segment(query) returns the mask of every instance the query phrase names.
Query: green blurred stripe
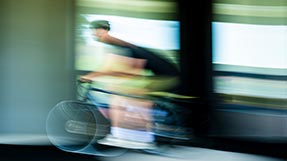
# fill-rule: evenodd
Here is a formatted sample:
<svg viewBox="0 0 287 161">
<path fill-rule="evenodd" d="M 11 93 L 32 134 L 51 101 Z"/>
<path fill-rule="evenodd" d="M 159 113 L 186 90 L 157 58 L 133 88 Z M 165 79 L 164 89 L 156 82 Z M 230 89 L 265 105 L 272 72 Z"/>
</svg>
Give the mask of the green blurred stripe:
<svg viewBox="0 0 287 161">
<path fill-rule="evenodd" d="M 77 10 L 78 14 L 97 14 L 108 15 L 112 15 L 128 17 L 140 18 L 149 19 L 168 20 L 177 20 L 178 18 L 176 13 L 167 12 L 165 13 L 150 12 L 132 11 L 122 10 L 106 9 L 100 8 L 82 7 L 78 7 Z"/>
<path fill-rule="evenodd" d="M 262 97 L 253 97 L 249 96 L 237 95 L 219 94 L 220 97 L 222 97 L 225 103 L 229 103 L 233 104 L 244 105 L 254 106 L 261 107 L 270 108 L 283 109 L 287 109 L 286 103 L 287 105 L 287 100 L 285 99 L 264 98 Z"/>
<path fill-rule="evenodd" d="M 213 6 L 213 13 L 216 14 L 231 15 L 242 16 L 246 16 L 265 17 L 278 17 L 287 18 L 287 6 L 258 6 L 244 5 L 232 4 L 228 4 L 214 3 Z"/>
<path fill-rule="evenodd" d="M 77 1 L 77 6 L 83 7 L 98 8 L 99 8 L 111 10 L 133 11 L 134 12 L 148 12 L 161 13 L 165 13 L 176 12 L 177 8 L 177 3 L 170 1 L 156 1 L 138 0 L 81 0 Z"/>
<path fill-rule="evenodd" d="M 215 0 L 212 2 L 216 3 L 220 3 L 233 4 L 250 5 L 254 5 L 269 6 L 287 6 L 287 0 Z"/>
<path fill-rule="evenodd" d="M 222 15 L 214 14 L 213 17 L 213 21 L 216 22 L 229 22 L 234 23 L 251 24 L 268 25 L 287 25 L 287 19 L 285 18 L 279 17 L 281 18 L 268 17 L 264 17 L 244 16 L 226 15 Z"/>
</svg>

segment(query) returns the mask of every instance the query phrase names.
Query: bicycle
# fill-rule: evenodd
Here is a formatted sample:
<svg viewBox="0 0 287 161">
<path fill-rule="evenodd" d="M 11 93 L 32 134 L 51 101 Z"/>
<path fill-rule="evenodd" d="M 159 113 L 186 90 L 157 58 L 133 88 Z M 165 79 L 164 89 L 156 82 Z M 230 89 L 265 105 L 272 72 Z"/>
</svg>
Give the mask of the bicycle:
<svg viewBox="0 0 287 161">
<path fill-rule="evenodd" d="M 121 155 L 132 149 L 103 145 L 97 143 L 98 140 L 103 138 L 110 132 L 110 123 L 109 119 L 105 117 L 101 109 L 108 108 L 109 105 L 105 101 L 101 102 L 100 99 L 108 99 L 110 95 L 115 95 L 134 98 L 152 100 L 154 103 L 152 112 L 153 120 L 152 125 L 152 130 L 155 136 L 155 141 L 157 145 L 157 148 L 152 150 L 144 149 L 136 149 L 147 153 L 163 155 L 169 147 L 189 140 L 192 133 L 192 128 L 190 128 L 186 120 L 187 120 L 192 110 L 186 110 L 185 104 L 189 104 L 197 99 L 193 97 L 178 95 L 165 92 L 151 92 L 144 95 L 133 95 L 107 90 L 94 86 L 94 82 L 83 82 L 79 80 L 77 82 L 79 96 L 77 100 L 63 100 L 56 104 L 49 113 L 46 122 L 46 128 L 48 137 L 52 144 L 64 151 L 83 154 L 99 156 L 116 156 Z"/>
</svg>

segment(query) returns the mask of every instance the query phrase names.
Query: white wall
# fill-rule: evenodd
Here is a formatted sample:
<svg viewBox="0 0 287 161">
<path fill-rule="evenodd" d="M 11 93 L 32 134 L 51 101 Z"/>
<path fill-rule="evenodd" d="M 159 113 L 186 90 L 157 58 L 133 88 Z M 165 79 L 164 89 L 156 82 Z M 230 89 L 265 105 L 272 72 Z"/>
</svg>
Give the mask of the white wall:
<svg viewBox="0 0 287 161">
<path fill-rule="evenodd" d="M 73 70 L 73 29 L 73 0 L 0 0 L 0 74 L 1 72 L 0 81 L 0 136 L 3 134 L 45 134 L 45 120 L 49 110 L 59 101 L 63 99 L 69 99 L 74 97 Z"/>
</svg>

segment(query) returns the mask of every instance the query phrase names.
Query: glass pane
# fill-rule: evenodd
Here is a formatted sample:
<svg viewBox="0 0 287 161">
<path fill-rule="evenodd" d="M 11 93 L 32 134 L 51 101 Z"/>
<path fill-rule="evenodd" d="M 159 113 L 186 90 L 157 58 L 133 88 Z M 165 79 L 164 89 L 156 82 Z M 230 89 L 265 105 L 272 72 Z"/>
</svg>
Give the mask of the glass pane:
<svg viewBox="0 0 287 161">
<path fill-rule="evenodd" d="M 214 83 L 214 92 L 221 96 L 223 103 L 242 106 L 240 107 L 261 107 L 271 109 L 287 109 L 287 48 L 287 4 L 279 0 L 270 1 L 264 0 L 250 0 L 246 1 L 230 0 L 216 0 L 213 4 L 213 17 L 212 28 L 213 38 L 212 42 L 213 48 Z"/>
</svg>

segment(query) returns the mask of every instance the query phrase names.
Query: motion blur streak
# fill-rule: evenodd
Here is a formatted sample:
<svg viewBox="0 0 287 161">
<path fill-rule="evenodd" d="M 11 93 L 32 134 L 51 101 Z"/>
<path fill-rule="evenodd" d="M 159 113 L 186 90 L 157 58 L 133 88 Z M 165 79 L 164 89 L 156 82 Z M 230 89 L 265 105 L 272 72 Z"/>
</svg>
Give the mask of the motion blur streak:
<svg viewBox="0 0 287 161">
<path fill-rule="evenodd" d="M 223 111 L 217 113 L 216 118 L 219 118 L 222 129 L 216 128 L 221 134 L 236 137 L 250 138 L 253 140 L 259 140 L 263 138 L 267 138 L 271 140 L 286 138 L 287 134 L 286 132 L 287 88 L 287 45 L 287 20 L 287 1 L 281 0 L 267 1 L 269 0 L 248 0 L 244 1 L 236 0 L 215 0 L 213 4 L 213 18 L 212 27 L 213 37 L 212 41 L 213 47 L 214 91 L 217 95 Z"/>
</svg>

